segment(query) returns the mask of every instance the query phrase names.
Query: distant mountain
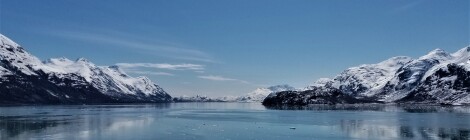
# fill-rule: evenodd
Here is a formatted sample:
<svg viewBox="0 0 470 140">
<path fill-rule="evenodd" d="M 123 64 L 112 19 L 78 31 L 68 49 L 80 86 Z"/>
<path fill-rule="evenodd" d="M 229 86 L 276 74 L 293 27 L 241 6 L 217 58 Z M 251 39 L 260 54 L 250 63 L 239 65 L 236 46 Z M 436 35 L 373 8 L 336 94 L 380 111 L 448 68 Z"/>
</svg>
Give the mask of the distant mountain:
<svg viewBox="0 0 470 140">
<path fill-rule="evenodd" d="M 29 53 L 23 48 L 8 38 L 0 34 L 0 104 L 71 104 L 94 103 L 116 103 L 171 102 L 171 97 L 163 89 L 145 77 L 139 77 L 135 78 L 128 75 L 117 66 L 100 67 L 83 58 L 73 61 L 66 58 L 55 58 L 42 62 L 36 57 Z"/>
<path fill-rule="evenodd" d="M 196 96 L 186 96 L 174 97 L 173 100 L 175 102 L 236 102 L 236 97 L 228 96 L 224 97 L 220 97 L 212 98 L 214 97 L 202 96 L 198 95 Z"/>
<path fill-rule="evenodd" d="M 301 91 L 294 91 L 280 92 L 270 95 L 264 100 L 263 104 L 268 105 L 294 104 L 298 105 L 315 104 L 359 103 L 414 103 L 437 104 L 450 104 L 457 105 L 470 104 L 470 47 L 466 47 L 456 52 L 451 54 L 439 49 L 434 50 L 427 54 L 417 59 L 413 59 L 409 57 L 395 57 L 376 64 L 363 65 L 347 69 L 333 79 L 323 78 Z"/>
<path fill-rule="evenodd" d="M 275 85 L 277 86 L 273 86 L 265 88 L 258 88 L 244 96 L 241 96 L 236 99 L 237 102 L 262 102 L 269 94 L 284 91 L 291 91 L 296 90 L 295 88 L 288 85 Z"/>
<path fill-rule="evenodd" d="M 288 85 L 275 85 L 277 86 L 273 86 L 265 88 L 258 88 L 251 92 L 246 95 L 240 96 L 230 96 L 218 97 L 198 96 L 200 95 L 194 96 L 182 96 L 173 98 L 173 101 L 178 102 L 262 102 L 269 94 L 284 91 L 293 91 L 298 90 Z"/>
</svg>

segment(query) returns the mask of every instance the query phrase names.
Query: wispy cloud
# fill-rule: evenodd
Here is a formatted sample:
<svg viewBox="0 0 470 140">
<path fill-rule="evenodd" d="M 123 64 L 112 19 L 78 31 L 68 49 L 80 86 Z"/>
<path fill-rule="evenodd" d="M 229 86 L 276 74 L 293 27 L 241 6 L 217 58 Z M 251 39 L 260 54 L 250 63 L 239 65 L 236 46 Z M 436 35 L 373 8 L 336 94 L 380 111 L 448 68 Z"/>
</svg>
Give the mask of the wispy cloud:
<svg viewBox="0 0 470 140">
<path fill-rule="evenodd" d="M 202 62 L 215 62 L 210 55 L 202 51 L 194 49 L 186 48 L 175 46 L 176 43 L 170 43 L 154 42 L 144 41 L 136 39 L 135 35 L 114 31 L 100 32 L 96 32 L 70 31 L 56 31 L 54 32 L 48 32 L 51 34 L 60 37 L 77 40 L 96 43 L 107 44 L 113 46 L 123 47 L 130 48 L 138 50 L 143 50 L 144 52 L 148 52 L 154 54 L 154 52 L 159 52 L 155 54 L 163 57 L 164 57 L 182 60 L 186 60 Z"/>
<path fill-rule="evenodd" d="M 208 75 L 206 76 L 198 76 L 198 78 L 209 80 L 216 81 L 237 81 L 242 83 L 249 84 L 249 82 L 242 80 L 231 78 L 229 78 L 221 76 Z"/>
<path fill-rule="evenodd" d="M 199 70 L 200 71 L 195 71 L 193 72 L 200 73 L 205 73 L 205 71 Z"/>
<path fill-rule="evenodd" d="M 406 11 L 415 7 L 419 5 L 425 1 L 423 0 L 415 0 L 413 1 L 412 1 L 408 3 L 403 5 L 396 8 L 391 11 L 393 13 L 400 13 Z"/>
<path fill-rule="evenodd" d="M 140 71 L 126 70 L 130 72 L 129 73 L 139 74 L 144 75 L 150 75 L 165 76 L 174 76 L 174 74 L 165 72 L 161 72 L 145 71 Z"/>
<path fill-rule="evenodd" d="M 185 63 L 183 64 L 177 64 L 159 63 L 117 63 L 116 65 L 118 66 L 126 69 L 131 68 L 155 68 L 159 69 L 176 70 L 204 70 L 204 65 L 194 64 Z"/>
</svg>

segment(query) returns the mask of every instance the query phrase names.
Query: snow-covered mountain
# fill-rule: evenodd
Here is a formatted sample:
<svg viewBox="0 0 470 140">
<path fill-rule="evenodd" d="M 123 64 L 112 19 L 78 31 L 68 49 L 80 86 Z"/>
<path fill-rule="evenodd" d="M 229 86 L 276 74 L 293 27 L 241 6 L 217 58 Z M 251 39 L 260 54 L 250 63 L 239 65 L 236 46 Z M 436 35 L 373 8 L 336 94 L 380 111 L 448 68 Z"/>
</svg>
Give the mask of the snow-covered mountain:
<svg viewBox="0 0 470 140">
<path fill-rule="evenodd" d="M 167 102 L 171 101 L 171 97 L 160 87 L 145 77 L 139 77 L 135 78 L 128 75 L 116 66 L 100 67 L 83 58 L 79 58 L 75 62 L 66 58 L 53 58 L 43 62 L 41 60 L 29 53 L 23 48 L 8 38 L 0 34 L 0 103 L 104 103 L 127 102 Z"/>
<path fill-rule="evenodd" d="M 298 91 L 295 88 L 288 85 L 275 85 L 277 86 L 273 86 L 265 88 L 258 88 L 251 92 L 245 95 L 239 96 L 229 96 L 217 97 L 199 96 L 201 95 L 193 96 L 182 96 L 173 98 L 173 101 L 178 102 L 251 102 L 249 103 L 256 102 L 262 102 L 266 97 L 272 93 L 275 93 L 285 91 Z"/>
<path fill-rule="evenodd" d="M 394 103 L 419 103 L 442 104 L 470 104 L 470 47 L 466 47 L 456 52 L 451 54 L 439 49 L 434 50 L 423 56 L 416 59 L 401 56 L 392 58 L 376 64 L 370 64 L 349 68 L 334 78 L 333 79 L 323 78 L 301 91 L 287 92 L 282 92 L 269 96 L 265 104 L 282 104 L 293 101 L 300 104 L 320 103 L 348 103 L 371 102 Z M 330 97 L 340 95 L 345 98 L 339 102 L 336 98 L 333 102 Z M 317 101 L 322 99 L 322 102 Z"/>
<path fill-rule="evenodd" d="M 258 88 L 244 96 L 241 96 L 236 99 L 237 102 L 262 102 L 269 94 L 274 93 L 285 91 L 292 91 L 296 90 L 295 88 L 288 85 L 275 85 L 277 86 L 273 86 L 265 88 Z"/>
<path fill-rule="evenodd" d="M 218 97 L 214 98 L 206 96 L 202 96 L 199 95 L 195 96 L 186 96 L 174 97 L 173 100 L 175 102 L 236 102 L 236 97 L 232 96 Z"/>
</svg>

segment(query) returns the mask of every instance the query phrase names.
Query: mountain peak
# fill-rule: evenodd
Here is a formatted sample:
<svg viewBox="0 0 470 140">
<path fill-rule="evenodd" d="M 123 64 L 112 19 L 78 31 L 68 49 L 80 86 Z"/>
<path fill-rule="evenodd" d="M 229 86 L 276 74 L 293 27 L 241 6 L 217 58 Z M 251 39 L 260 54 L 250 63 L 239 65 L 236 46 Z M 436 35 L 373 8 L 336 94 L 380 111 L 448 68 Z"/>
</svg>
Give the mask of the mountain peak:
<svg viewBox="0 0 470 140">
<path fill-rule="evenodd" d="M 454 58 L 453 62 L 456 63 L 465 63 L 469 62 L 470 56 L 470 46 L 466 46 L 468 47 L 465 47 L 452 54 L 453 58 Z"/>
<path fill-rule="evenodd" d="M 0 35 L 0 60 L 4 60 L 8 61 L 8 63 L 22 72 L 27 75 L 34 75 L 38 74 L 33 70 L 44 63 L 36 57 L 30 54 L 24 49 L 16 43 L 7 37 L 1 34 Z"/>
<path fill-rule="evenodd" d="M 77 59 L 76 62 L 83 62 L 87 63 L 91 62 L 87 59 L 83 57 L 81 57 Z"/>
<path fill-rule="evenodd" d="M 443 50 L 438 48 L 439 49 L 436 49 L 421 57 L 418 59 L 429 59 L 444 60 L 448 59 L 452 56 L 450 54 Z"/>
<path fill-rule="evenodd" d="M 96 65 L 87 59 L 82 57 L 80 58 L 79 58 L 74 62 L 81 65 L 84 65 L 90 68 L 95 68 L 96 66 Z"/>
<path fill-rule="evenodd" d="M 57 60 L 62 61 L 72 61 L 67 58 L 65 57 L 60 57 L 58 58 L 57 59 Z"/>
<path fill-rule="evenodd" d="M 435 49 L 428 53 L 428 55 L 448 55 L 448 54 L 445 50 L 437 48 L 438 49 Z"/>
<path fill-rule="evenodd" d="M 463 51 L 470 52 L 470 44 L 469 46 L 463 48 L 459 51 Z"/>
<path fill-rule="evenodd" d="M 0 34 L 0 41 L 2 45 L 4 45 L 14 48 L 21 48 L 18 44 L 2 34 Z"/>
<path fill-rule="evenodd" d="M 386 60 L 379 63 L 377 64 L 382 65 L 398 65 L 396 64 L 402 65 L 409 62 L 413 60 L 411 57 L 403 56 L 397 56 Z"/>
<path fill-rule="evenodd" d="M 438 48 L 435 49 L 429 53 L 438 53 L 445 52 L 445 50 Z"/>
<path fill-rule="evenodd" d="M 468 47 L 465 47 L 459 50 L 453 54 L 451 55 L 458 57 L 464 56 L 469 54 L 470 50 L 470 46 L 466 46 Z"/>
</svg>

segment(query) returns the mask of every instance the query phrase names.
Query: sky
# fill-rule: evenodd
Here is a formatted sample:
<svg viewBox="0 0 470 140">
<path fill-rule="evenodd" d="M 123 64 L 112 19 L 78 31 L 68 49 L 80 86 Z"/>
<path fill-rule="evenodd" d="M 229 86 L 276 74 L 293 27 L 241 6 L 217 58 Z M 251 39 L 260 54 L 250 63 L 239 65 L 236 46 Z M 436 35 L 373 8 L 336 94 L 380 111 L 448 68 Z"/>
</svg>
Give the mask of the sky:
<svg viewBox="0 0 470 140">
<path fill-rule="evenodd" d="M 470 2 L 466 0 L 293 0 L 137 0 L 0 0 L 0 32 L 17 42 L 31 53 L 44 60 L 56 57 L 66 57 L 72 59 L 83 57 L 100 66 L 117 65 L 133 76 L 147 76 L 173 96 L 190 95 L 205 95 L 212 96 L 243 95 L 257 88 L 281 84 L 288 84 L 297 88 L 302 88 L 323 77 L 332 78 L 349 67 L 379 62 L 394 56 L 410 56 L 416 58 L 434 49 L 439 48 L 453 52 L 470 44 Z"/>
</svg>

